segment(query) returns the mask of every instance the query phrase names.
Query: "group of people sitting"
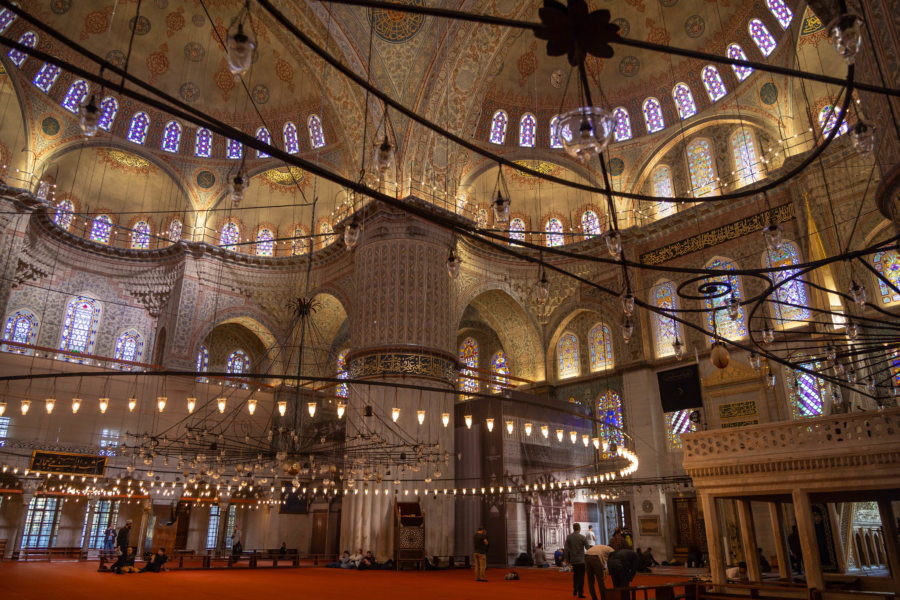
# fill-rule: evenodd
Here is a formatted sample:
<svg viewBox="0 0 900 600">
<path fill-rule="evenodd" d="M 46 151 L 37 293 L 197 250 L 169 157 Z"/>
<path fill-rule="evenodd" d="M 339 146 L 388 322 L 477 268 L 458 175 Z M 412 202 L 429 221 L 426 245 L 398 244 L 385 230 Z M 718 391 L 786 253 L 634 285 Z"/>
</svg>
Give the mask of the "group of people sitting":
<svg viewBox="0 0 900 600">
<path fill-rule="evenodd" d="M 376 558 L 370 549 L 363 555 L 361 547 L 356 553 L 351 555 L 348 549 L 344 551 L 337 561 L 326 564 L 326 568 L 335 568 L 365 570 L 373 570 L 377 569 L 386 570 L 394 568 L 394 561 L 390 558 L 381 563 L 377 562 Z"/>
<path fill-rule="evenodd" d="M 152 572 L 159 573 L 163 568 L 168 559 L 164 548 L 160 547 L 152 556 L 141 569 L 137 569 L 135 565 L 136 554 L 133 546 L 127 546 L 124 553 L 119 554 L 116 561 L 110 566 L 110 571 L 118 574 L 140 572 Z"/>
</svg>

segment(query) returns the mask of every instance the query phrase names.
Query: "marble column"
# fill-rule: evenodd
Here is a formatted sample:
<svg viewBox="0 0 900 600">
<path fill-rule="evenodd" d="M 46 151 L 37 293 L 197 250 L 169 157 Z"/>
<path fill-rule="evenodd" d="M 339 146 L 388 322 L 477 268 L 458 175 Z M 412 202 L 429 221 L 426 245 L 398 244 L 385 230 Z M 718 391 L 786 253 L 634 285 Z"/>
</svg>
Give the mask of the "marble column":
<svg viewBox="0 0 900 600">
<path fill-rule="evenodd" d="M 775 544 L 775 548 L 778 564 L 780 577 L 784 579 L 791 579 L 791 568 L 789 556 L 789 551 L 787 547 L 787 540 L 784 528 L 784 522 L 781 517 L 780 504 L 775 502 L 769 502 L 768 505 L 769 512 Z"/>
<path fill-rule="evenodd" d="M 726 583 L 722 538 L 718 512 L 716 506 L 715 498 L 710 493 L 701 493 L 700 498 L 703 510 L 708 549 L 710 571 L 713 583 L 718 584 Z"/>
<path fill-rule="evenodd" d="M 815 529 L 811 503 L 808 492 L 801 490 L 793 490 L 793 497 L 794 511 L 797 520 L 799 539 L 803 556 L 803 566 L 808 588 L 823 590 L 824 584 Z"/>
<path fill-rule="evenodd" d="M 749 580 L 758 583 L 761 579 L 757 548 L 756 530 L 754 525 L 751 504 L 749 500 L 742 499 L 737 501 L 738 509 L 738 514 L 745 561 L 747 565 L 747 571 Z"/>
</svg>

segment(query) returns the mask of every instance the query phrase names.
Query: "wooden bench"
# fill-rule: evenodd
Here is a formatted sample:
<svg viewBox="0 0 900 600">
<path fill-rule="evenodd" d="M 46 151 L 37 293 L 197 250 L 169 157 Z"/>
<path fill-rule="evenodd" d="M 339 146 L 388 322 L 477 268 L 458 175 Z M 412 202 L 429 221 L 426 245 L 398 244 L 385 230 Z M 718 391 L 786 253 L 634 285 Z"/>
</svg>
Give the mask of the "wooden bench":
<svg viewBox="0 0 900 600">
<path fill-rule="evenodd" d="M 470 568 L 471 566 L 469 555 L 440 555 L 429 557 L 433 566 L 439 569 Z"/>
<path fill-rule="evenodd" d="M 279 562 L 284 563 L 288 563 L 294 567 L 299 566 L 300 556 L 297 549 L 287 549 L 283 552 L 279 549 L 269 549 L 262 551 L 256 551 L 251 554 L 250 559 L 250 568 L 258 568 L 260 561 L 272 561 L 271 567 L 286 566 L 286 564 L 279 565 Z"/>
<path fill-rule="evenodd" d="M 19 561 L 43 560 L 50 561 L 56 559 L 72 559 L 82 561 L 87 559 L 87 552 L 78 547 L 42 547 L 38 548 L 25 548 L 19 551 Z"/>
<path fill-rule="evenodd" d="M 805 584 L 778 581 L 778 582 L 765 583 L 761 582 L 716 584 L 705 582 L 697 584 L 697 600 L 733 600 L 737 598 L 751 598 L 761 600 L 782 600 L 786 599 L 799 600 L 814 600 L 813 591 L 808 589 Z"/>
<path fill-rule="evenodd" d="M 603 600 L 697 600 L 698 587 L 696 583 L 691 581 L 653 586 L 639 586 L 623 588 L 600 588 L 600 595 Z"/>
</svg>

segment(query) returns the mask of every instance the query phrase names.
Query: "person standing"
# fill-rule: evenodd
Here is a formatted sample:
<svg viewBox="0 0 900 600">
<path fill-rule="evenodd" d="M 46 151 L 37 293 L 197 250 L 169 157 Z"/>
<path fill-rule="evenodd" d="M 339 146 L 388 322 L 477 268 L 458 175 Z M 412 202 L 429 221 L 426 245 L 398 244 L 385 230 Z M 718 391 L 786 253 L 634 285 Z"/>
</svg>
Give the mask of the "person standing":
<svg viewBox="0 0 900 600">
<path fill-rule="evenodd" d="M 590 547 L 585 538 L 580 532 L 580 524 L 576 523 L 573 526 L 573 532 L 568 535 L 565 542 L 565 551 L 566 561 L 572 566 L 573 578 L 573 595 L 584 599 L 585 551 Z"/>
<path fill-rule="evenodd" d="M 797 525 L 793 525 L 791 533 L 788 536 L 788 542 L 790 554 L 790 559 L 792 570 L 802 574 L 803 570 L 803 561 L 802 552 Z"/>
<path fill-rule="evenodd" d="M 609 556 L 614 552 L 612 547 L 598 544 L 590 547 L 585 553 L 585 559 L 586 573 L 589 591 L 593 600 L 599 600 L 595 590 L 595 580 L 601 590 L 605 589 L 604 574 Z"/>
<path fill-rule="evenodd" d="M 637 570 L 639 558 L 636 552 L 628 548 L 624 548 L 616 551 L 609 555 L 607 562 L 607 568 L 610 574 L 614 588 L 628 587 L 635 576 Z"/>
<path fill-rule="evenodd" d="M 489 545 L 489 541 L 483 525 L 478 527 L 473 540 L 474 544 L 473 553 L 473 557 L 475 569 L 475 580 L 486 582 L 486 556 Z"/>
<path fill-rule="evenodd" d="M 231 535 L 232 555 L 235 558 L 239 557 L 242 552 L 241 532 L 236 524 Z"/>
<path fill-rule="evenodd" d="M 588 543 L 591 547 L 597 543 L 596 535 L 593 531 L 592 525 L 589 525 L 585 536 Z"/>
<path fill-rule="evenodd" d="M 104 552 L 106 556 L 113 556 L 116 544 L 117 533 L 113 525 L 111 523 L 105 531 L 104 538 Z"/>
<path fill-rule="evenodd" d="M 116 538 L 116 546 L 118 549 L 121 556 L 125 555 L 128 548 L 129 548 L 130 532 L 134 521 L 130 520 L 126 520 L 125 525 L 120 529 Z"/>
</svg>

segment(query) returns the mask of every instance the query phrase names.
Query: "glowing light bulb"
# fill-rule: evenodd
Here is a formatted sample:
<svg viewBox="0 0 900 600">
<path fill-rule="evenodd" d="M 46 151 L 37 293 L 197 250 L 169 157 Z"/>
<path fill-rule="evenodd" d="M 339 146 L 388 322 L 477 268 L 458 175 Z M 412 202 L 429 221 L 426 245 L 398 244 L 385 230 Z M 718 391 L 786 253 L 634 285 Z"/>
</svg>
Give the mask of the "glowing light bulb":
<svg viewBox="0 0 900 600">
<path fill-rule="evenodd" d="M 573 430 L 569 434 L 570 440 L 572 444 L 576 443 L 577 437 L 577 432 Z"/>
<path fill-rule="evenodd" d="M 187 404 L 187 409 L 189 413 L 191 413 L 195 410 L 197 399 L 192 397 L 190 397 L 186 399 Z"/>
<path fill-rule="evenodd" d="M 55 404 L 55 399 L 53 398 L 46 398 L 45 401 L 45 406 L 47 414 L 51 414 L 54 408 Z"/>
<path fill-rule="evenodd" d="M 286 401 L 278 401 L 277 404 L 278 411 L 281 417 L 285 416 L 287 404 Z"/>
<path fill-rule="evenodd" d="M 532 423 L 528 422 L 527 421 L 524 425 L 524 431 L 526 435 L 526 436 L 530 436 L 532 432 L 532 427 L 533 429 Z"/>
<path fill-rule="evenodd" d="M 257 400 L 256 399 L 252 397 L 248 399 L 247 406 L 249 414 L 253 415 L 255 412 L 257 404 Z"/>
<path fill-rule="evenodd" d="M 132 397 L 128 399 L 128 404 L 127 404 L 129 412 L 133 412 L 135 408 L 137 403 L 137 399 L 133 397 Z"/>
<path fill-rule="evenodd" d="M 158 397 L 157 400 L 157 404 L 158 410 L 161 414 L 163 412 L 166 406 L 167 401 L 167 397 Z"/>
<path fill-rule="evenodd" d="M 582 434 L 582 440 L 584 447 L 588 447 L 590 443 L 590 436 L 587 434 Z"/>
<path fill-rule="evenodd" d="M 106 410 L 108 409 L 109 403 L 109 398 L 107 397 L 103 397 L 99 398 L 99 407 L 101 414 L 105 414 Z"/>
<path fill-rule="evenodd" d="M 510 435 L 513 433 L 514 427 L 514 422 L 511 420 L 507 420 L 506 423 L 506 429 L 508 434 Z"/>
<path fill-rule="evenodd" d="M 540 427 L 541 433 L 542 435 L 545 439 L 549 437 L 549 428 L 547 425 L 543 425 Z"/>
<path fill-rule="evenodd" d="M 600 447 L 600 441 L 599 437 L 594 437 L 593 439 L 592 437 L 592 442 L 595 449 L 599 449 Z"/>
<path fill-rule="evenodd" d="M 473 420 L 472 415 L 465 415 L 464 418 L 465 423 L 466 427 L 470 429 L 472 425 Z"/>
<path fill-rule="evenodd" d="M 564 434 L 564 430 L 562 429 L 556 429 L 556 435 L 558 442 L 562 442 Z"/>
<path fill-rule="evenodd" d="M 4 401 L 0 401 L 0 416 L 3 416 L 5 412 L 7 405 L 8 404 Z"/>
<path fill-rule="evenodd" d="M 345 413 L 346 407 L 346 406 L 345 402 L 341 401 L 340 400 L 337 404 L 337 416 L 339 419 L 343 417 Z"/>
<path fill-rule="evenodd" d="M 20 409 L 23 416 L 27 414 L 31 404 L 31 400 L 22 400 L 20 404 Z"/>
<path fill-rule="evenodd" d="M 426 412 L 425 410 L 418 410 L 417 413 L 417 419 L 420 426 L 424 423 Z"/>
<path fill-rule="evenodd" d="M 78 398 L 73 398 L 72 401 L 72 410 L 73 414 L 77 414 L 80 408 L 82 401 L 82 399 Z"/>
<path fill-rule="evenodd" d="M 486 418 L 486 422 L 487 428 L 489 432 L 492 432 L 494 427 L 494 419 L 492 418 Z"/>
<path fill-rule="evenodd" d="M 396 407 L 393 407 L 391 411 L 391 417 L 393 422 L 397 422 L 399 418 L 400 412 L 400 408 Z"/>
<path fill-rule="evenodd" d="M 227 403 L 227 399 L 224 397 L 218 397 L 217 399 L 217 403 L 218 409 L 220 413 L 224 413 Z"/>
<path fill-rule="evenodd" d="M 448 427 L 450 420 L 450 413 L 444 412 L 441 416 L 443 427 Z"/>
</svg>

